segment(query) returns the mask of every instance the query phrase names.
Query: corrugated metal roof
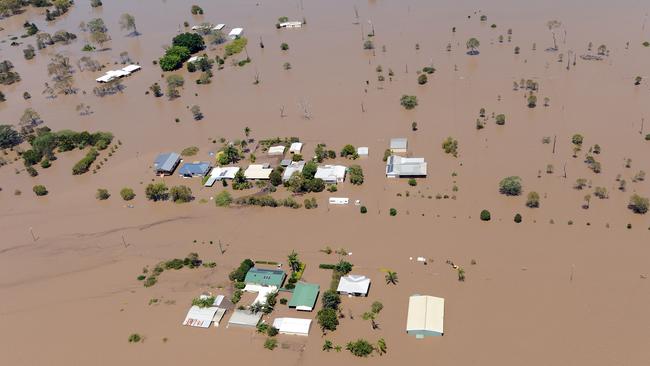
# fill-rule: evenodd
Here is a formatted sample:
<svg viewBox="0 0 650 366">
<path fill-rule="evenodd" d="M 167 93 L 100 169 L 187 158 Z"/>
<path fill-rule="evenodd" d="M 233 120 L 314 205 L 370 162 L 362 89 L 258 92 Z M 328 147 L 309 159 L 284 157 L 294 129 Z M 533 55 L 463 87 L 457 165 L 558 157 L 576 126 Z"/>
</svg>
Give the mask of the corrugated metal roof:
<svg viewBox="0 0 650 366">
<path fill-rule="evenodd" d="M 158 155 L 154 162 L 154 167 L 156 171 L 169 172 L 171 173 L 180 159 L 180 155 L 171 151 L 170 153 L 165 153 Z"/>
<path fill-rule="evenodd" d="M 444 332 L 444 298 L 440 298 L 432 296 L 420 295 L 414 295 L 409 298 L 409 303 L 407 321 L 407 331 L 428 331 L 443 334 Z"/>
<path fill-rule="evenodd" d="M 315 304 L 320 290 L 319 284 L 311 284 L 303 282 L 298 282 L 295 288 L 292 296 L 288 304 L 289 307 L 294 307 L 300 310 L 312 311 Z"/>
</svg>

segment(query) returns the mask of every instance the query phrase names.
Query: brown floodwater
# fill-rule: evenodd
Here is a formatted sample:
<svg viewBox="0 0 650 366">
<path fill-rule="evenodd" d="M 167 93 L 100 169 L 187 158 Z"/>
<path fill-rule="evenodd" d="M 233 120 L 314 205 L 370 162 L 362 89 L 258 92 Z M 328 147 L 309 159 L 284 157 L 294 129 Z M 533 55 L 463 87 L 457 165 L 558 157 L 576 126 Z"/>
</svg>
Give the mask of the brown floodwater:
<svg viewBox="0 0 650 366">
<path fill-rule="evenodd" d="M 190 3 L 182 1 L 108 1 L 98 10 L 80 0 L 65 15 L 48 25 L 40 8 L 0 20 L 0 60 L 10 60 L 23 80 L 0 88 L 8 100 L 0 105 L 0 123 L 17 124 L 25 108 L 34 108 L 50 128 L 112 132 L 122 144 L 97 173 L 72 176 L 71 167 L 84 155 L 83 151 L 60 153 L 50 169 L 38 168 L 39 176 L 30 178 L 20 160 L 0 168 L 0 352 L 10 365 L 161 364 L 204 361 L 306 365 L 365 363 L 392 365 L 408 360 L 465 365 L 547 365 L 553 363 L 593 365 L 643 365 L 650 359 L 650 282 L 649 215 L 635 215 L 625 206 L 633 193 L 650 196 L 648 182 L 631 182 L 638 170 L 650 171 L 648 127 L 641 131 L 641 120 L 650 116 L 648 74 L 650 25 L 644 25 L 650 6 L 642 1 L 517 2 L 512 0 L 455 2 L 451 1 L 193 1 L 206 11 L 203 16 L 191 16 Z M 242 139 L 245 126 L 252 129 L 251 138 L 298 136 L 308 157 L 318 142 L 338 151 L 345 144 L 370 147 L 370 157 L 355 161 L 364 168 L 365 182 L 360 186 L 342 183 L 337 193 L 315 193 L 320 205 L 316 210 L 273 208 L 216 208 L 209 198 L 224 189 L 220 184 L 204 189 L 199 180 L 152 176 L 151 165 L 157 153 L 198 146 L 199 154 L 186 160 L 206 160 L 221 147 L 218 138 Z M 305 279 L 327 288 L 331 274 L 317 266 L 339 260 L 318 250 L 327 246 L 347 249 L 356 272 L 374 280 L 369 298 L 344 298 L 340 329 L 322 338 L 315 323 L 309 338 L 279 336 L 281 347 L 271 353 L 263 348 L 264 337 L 249 330 L 218 328 L 203 330 L 180 326 L 192 298 L 204 291 L 228 293 L 227 273 L 243 259 L 283 261 L 293 248 L 307 264 Z M 177 101 L 144 94 L 153 82 L 165 83 L 159 67 L 153 64 L 186 21 L 220 23 L 244 27 L 251 64 L 216 69 L 210 85 L 195 85 L 198 74 L 179 70 L 186 82 Z M 87 35 L 78 30 L 79 22 L 103 17 L 112 38 L 106 50 L 89 54 L 111 68 L 124 50 L 144 69 L 123 81 L 124 93 L 100 98 L 91 93 L 101 72 L 75 72 L 79 94 L 48 99 L 41 94 L 50 56 L 62 52 L 76 65 Z M 445 337 L 416 340 L 405 333 L 408 296 L 417 292 L 446 298 Z M 386 180 L 381 157 L 391 137 L 408 137 L 410 156 L 427 158 L 430 175 L 411 188 L 405 180 Z M 25 62 L 21 50 L 35 38 L 18 39 L 22 46 L 11 47 L 9 37 L 22 34 L 26 19 L 49 33 L 64 29 L 80 36 L 69 45 L 50 46 Z M 145 289 L 136 278 L 144 267 L 194 251 L 218 267 L 165 272 L 155 286 Z M 357 338 L 386 339 L 388 354 L 361 361 L 347 353 L 321 352 L 324 338 L 342 345 Z M 193 203 L 149 202 L 144 198 L 144 185 L 158 180 L 190 186 L 197 199 Z M 566 70 L 567 50 L 586 55 L 588 43 L 605 44 L 611 53 L 601 61 L 578 60 Z M 525 194 L 516 198 L 498 194 L 498 182 L 509 174 L 522 177 Z M 512 83 L 523 78 L 539 82 L 538 107 L 527 108 L 525 91 L 513 91 Z M 602 172 L 594 175 L 583 160 L 593 144 L 601 145 Z M 375 331 L 360 317 L 376 299 L 385 303 Z M 330 195 L 362 200 L 369 213 L 361 216 L 356 206 L 328 207 Z M 119 27 L 119 16 L 127 11 L 135 16 L 140 36 L 128 37 Z M 508 117 L 503 127 L 489 117 L 484 130 L 474 128 L 481 108 Z M 274 26 L 279 16 L 308 20 L 304 28 L 276 30 Z M 583 197 L 598 185 L 608 188 L 609 199 L 592 198 L 589 209 L 582 208 Z M 459 157 L 444 154 L 440 143 L 449 135 L 459 140 Z M 420 105 L 408 112 L 398 104 L 401 94 L 416 94 Z M 417 85 L 417 70 L 432 64 L 436 69 L 426 85 Z M 559 51 L 547 52 L 554 42 L 545 22 L 555 18 L 563 24 L 555 30 Z M 574 159 L 570 138 L 575 132 L 584 135 L 584 149 Z M 130 209 L 119 197 L 119 189 L 132 186 L 137 194 Z M 466 55 L 465 41 L 472 36 L 480 39 L 479 56 Z M 540 192 L 541 206 L 533 210 L 524 205 L 528 191 Z M 362 50 L 362 37 L 375 27 L 374 52 Z M 383 268 L 399 272 L 399 285 L 385 286 Z M 466 268 L 467 280 L 459 283 L 448 259 Z M 188 107 L 199 104 L 206 118 L 195 122 Z M 113 196 L 105 202 L 95 199 L 96 188 L 107 188 Z M 31 192 L 34 184 L 44 184 L 51 193 L 38 198 Z M 81 117 L 74 109 L 80 102 L 91 106 L 93 114 Z M 573 190 L 576 178 L 590 179 L 592 188 Z M 144 344 L 127 343 L 131 332 L 145 336 Z M 427 267 L 408 260 L 417 255 L 432 259 Z M 477 219 L 482 208 L 492 211 L 491 223 Z M 282 306 L 267 320 L 294 313 Z M 618 174 L 628 182 L 626 192 L 618 191 Z M 211 57 L 223 53 L 222 46 L 206 50 Z M 545 136 L 557 138 L 556 147 L 541 142 Z M 386 81 L 377 81 L 377 66 L 381 64 Z M 304 120 L 302 106 L 307 105 L 312 117 Z M 521 224 L 512 222 L 516 212 L 524 216 Z M 637 74 L 645 79 L 638 87 L 633 84 Z M 399 210 L 396 218 L 388 215 L 390 207 Z M 161 305 L 148 305 L 151 298 L 161 299 Z M 216 243 L 220 240 L 227 250 L 221 254 Z M 280 51 L 281 42 L 289 43 L 289 51 Z M 281 188 L 276 197 L 289 195 Z M 33 99 L 22 100 L 26 90 Z"/>
</svg>

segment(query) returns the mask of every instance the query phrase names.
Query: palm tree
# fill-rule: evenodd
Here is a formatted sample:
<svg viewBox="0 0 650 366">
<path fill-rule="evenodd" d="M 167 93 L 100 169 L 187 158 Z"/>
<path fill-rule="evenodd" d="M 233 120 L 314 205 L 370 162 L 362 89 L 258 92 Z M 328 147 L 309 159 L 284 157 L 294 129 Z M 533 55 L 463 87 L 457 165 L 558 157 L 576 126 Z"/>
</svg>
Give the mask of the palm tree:
<svg viewBox="0 0 650 366">
<path fill-rule="evenodd" d="M 479 51 L 475 50 L 480 46 L 480 43 L 478 39 L 472 37 L 467 41 L 466 46 L 466 47 L 471 50 L 467 53 L 470 55 L 477 55 Z"/>
<path fill-rule="evenodd" d="M 288 260 L 289 266 L 293 272 L 297 272 L 300 268 L 301 263 L 300 262 L 298 258 L 298 254 L 294 251 L 292 249 L 292 251 L 288 256 Z"/>
<path fill-rule="evenodd" d="M 398 279 L 397 272 L 392 271 L 388 270 L 385 276 L 386 284 L 391 284 L 396 285 L 398 281 Z"/>
<path fill-rule="evenodd" d="M 387 351 L 387 346 L 385 340 L 382 338 L 380 338 L 377 342 L 377 347 L 376 345 L 377 352 L 381 355 L 385 354 Z"/>
<path fill-rule="evenodd" d="M 251 130 L 249 127 L 245 127 L 244 132 L 246 137 L 249 137 Z"/>
<path fill-rule="evenodd" d="M 263 310 L 264 306 L 259 302 L 254 302 L 249 308 L 250 311 L 254 314 L 258 313 Z"/>
<path fill-rule="evenodd" d="M 464 282 L 465 280 L 465 271 L 462 267 L 458 267 L 457 271 L 458 277 L 458 281 Z"/>
</svg>

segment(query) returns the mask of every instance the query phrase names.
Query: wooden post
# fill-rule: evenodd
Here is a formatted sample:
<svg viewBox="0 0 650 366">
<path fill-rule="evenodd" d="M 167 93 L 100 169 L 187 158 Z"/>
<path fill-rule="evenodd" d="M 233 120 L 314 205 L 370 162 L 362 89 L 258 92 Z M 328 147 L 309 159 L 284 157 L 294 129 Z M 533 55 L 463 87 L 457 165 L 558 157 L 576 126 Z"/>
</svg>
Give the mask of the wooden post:
<svg viewBox="0 0 650 366">
<path fill-rule="evenodd" d="M 554 135 L 553 146 L 553 148 L 552 153 L 555 154 L 556 141 L 556 137 L 558 136 Z"/>
<path fill-rule="evenodd" d="M 219 242 L 219 246 L 221 254 L 223 255 L 225 251 L 224 252 L 223 247 L 220 239 Z"/>
<path fill-rule="evenodd" d="M 644 119 L 642 116 L 641 123 L 641 128 L 639 132 L 642 136 L 643 133 L 644 123 Z"/>
</svg>

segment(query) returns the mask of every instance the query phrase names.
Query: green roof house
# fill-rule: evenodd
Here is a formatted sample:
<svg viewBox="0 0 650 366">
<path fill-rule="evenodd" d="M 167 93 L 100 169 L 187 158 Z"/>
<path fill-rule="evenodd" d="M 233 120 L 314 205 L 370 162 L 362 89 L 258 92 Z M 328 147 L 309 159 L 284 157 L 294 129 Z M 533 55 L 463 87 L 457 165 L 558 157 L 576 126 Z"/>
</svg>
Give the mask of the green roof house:
<svg viewBox="0 0 650 366">
<path fill-rule="evenodd" d="M 272 269 L 268 269 L 253 267 L 248 272 L 245 277 L 245 284 L 251 284 L 265 286 L 274 286 L 278 288 L 282 287 L 282 285 L 287 275 L 281 270 Z"/>
<path fill-rule="evenodd" d="M 298 282 L 294 290 L 292 297 L 288 303 L 289 308 L 295 308 L 301 311 L 312 311 L 315 305 L 320 289 L 319 284 L 311 284 L 303 282 Z"/>
</svg>

